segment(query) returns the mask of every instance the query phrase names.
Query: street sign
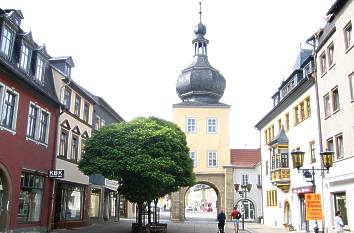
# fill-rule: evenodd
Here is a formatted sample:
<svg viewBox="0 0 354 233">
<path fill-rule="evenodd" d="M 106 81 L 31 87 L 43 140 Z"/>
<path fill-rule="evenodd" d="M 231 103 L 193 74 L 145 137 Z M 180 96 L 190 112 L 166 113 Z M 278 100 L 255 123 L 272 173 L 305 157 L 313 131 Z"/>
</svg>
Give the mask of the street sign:
<svg viewBox="0 0 354 233">
<path fill-rule="evenodd" d="M 309 193 L 311 194 L 305 194 L 306 212 L 306 220 L 322 220 L 323 216 L 322 215 L 321 194 L 313 193 Z"/>
<path fill-rule="evenodd" d="M 51 178 L 64 178 L 64 170 L 49 170 L 48 173 L 48 177 Z"/>
</svg>

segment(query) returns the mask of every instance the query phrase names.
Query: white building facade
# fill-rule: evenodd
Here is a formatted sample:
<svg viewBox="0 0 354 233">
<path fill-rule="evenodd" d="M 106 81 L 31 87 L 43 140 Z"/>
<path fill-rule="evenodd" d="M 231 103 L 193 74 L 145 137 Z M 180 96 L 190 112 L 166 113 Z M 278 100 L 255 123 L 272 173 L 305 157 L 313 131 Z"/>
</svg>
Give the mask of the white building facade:
<svg viewBox="0 0 354 233">
<path fill-rule="evenodd" d="M 262 204 L 262 193 L 261 170 L 261 162 L 260 149 L 230 149 L 231 159 L 231 164 L 235 166 L 233 177 L 233 182 L 238 185 L 239 189 L 238 191 L 234 193 L 234 200 L 233 205 L 237 207 L 244 215 L 244 220 L 247 221 L 259 222 L 263 219 Z M 251 184 L 251 189 L 245 193 L 243 191 L 245 190 L 240 187 L 247 185 L 247 184 Z"/>
<path fill-rule="evenodd" d="M 291 152 L 296 149 L 305 152 L 304 161 L 304 168 L 320 167 L 319 142 L 317 110 L 315 81 L 312 75 L 314 66 L 314 62 L 311 50 L 301 50 L 292 73 L 281 85 L 278 90 L 273 96 L 273 109 L 257 123 L 256 128 L 260 130 L 261 136 L 262 174 L 264 224 L 279 228 L 284 227 L 299 231 L 308 231 L 313 229 L 316 225 L 315 221 L 305 221 L 305 205 L 304 194 L 313 192 L 313 187 L 296 168 L 292 166 Z M 317 181 L 321 180 L 321 174 L 317 173 L 315 177 Z M 322 188 L 317 187 L 316 193 L 322 193 Z M 319 226 L 323 223 L 318 222 Z"/>
<path fill-rule="evenodd" d="M 333 168 L 331 168 L 324 181 L 324 197 L 323 210 L 325 222 L 324 227 L 330 231 L 334 225 L 333 221 L 336 211 L 340 211 L 345 225 L 345 229 L 354 231 L 354 195 L 354 170 L 353 166 L 354 160 L 354 47 L 354 36 L 353 32 L 354 16 L 354 1 L 341 1 L 337 0 L 327 13 L 328 22 L 323 29 L 314 37 L 316 46 L 315 50 L 316 54 L 317 72 L 321 124 L 323 147 L 335 151 Z"/>
</svg>

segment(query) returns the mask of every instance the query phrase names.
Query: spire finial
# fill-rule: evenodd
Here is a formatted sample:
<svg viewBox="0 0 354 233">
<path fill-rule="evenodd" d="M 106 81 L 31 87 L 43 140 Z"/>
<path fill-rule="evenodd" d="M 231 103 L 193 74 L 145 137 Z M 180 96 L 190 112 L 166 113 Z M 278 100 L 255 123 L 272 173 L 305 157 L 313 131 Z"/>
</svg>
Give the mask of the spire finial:
<svg viewBox="0 0 354 233">
<path fill-rule="evenodd" d="M 201 6 L 201 2 L 199 2 L 200 10 L 199 9 L 200 19 L 200 23 L 201 21 L 201 17 L 202 13 Z"/>
</svg>

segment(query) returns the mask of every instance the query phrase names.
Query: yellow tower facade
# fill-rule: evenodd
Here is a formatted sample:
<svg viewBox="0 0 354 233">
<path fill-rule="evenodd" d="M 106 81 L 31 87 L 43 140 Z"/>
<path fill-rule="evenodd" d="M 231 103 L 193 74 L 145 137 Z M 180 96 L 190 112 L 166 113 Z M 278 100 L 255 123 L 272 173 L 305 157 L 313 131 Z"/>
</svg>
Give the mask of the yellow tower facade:
<svg viewBox="0 0 354 233">
<path fill-rule="evenodd" d="M 223 96 L 226 85 L 226 81 L 219 71 L 212 67 L 209 63 L 207 53 L 207 46 L 209 42 L 205 37 L 206 32 L 206 28 L 201 21 L 201 9 L 200 12 L 200 21 L 194 30 L 196 37 L 192 42 L 194 46 L 194 54 L 192 63 L 188 68 L 184 69 L 177 79 L 176 91 L 182 102 L 173 105 L 173 112 L 174 122 L 185 132 L 190 150 L 189 154 L 194 163 L 194 169 L 197 184 L 205 184 L 213 188 L 217 196 L 216 207 L 218 211 L 223 210 L 229 218 L 233 205 L 233 166 L 230 162 L 229 129 L 229 117 L 230 105 L 219 102 L 219 99 Z M 183 187 L 177 192 L 171 194 L 171 216 L 172 220 L 185 220 L 185 197 L 189 187 Z"/>
</svg>

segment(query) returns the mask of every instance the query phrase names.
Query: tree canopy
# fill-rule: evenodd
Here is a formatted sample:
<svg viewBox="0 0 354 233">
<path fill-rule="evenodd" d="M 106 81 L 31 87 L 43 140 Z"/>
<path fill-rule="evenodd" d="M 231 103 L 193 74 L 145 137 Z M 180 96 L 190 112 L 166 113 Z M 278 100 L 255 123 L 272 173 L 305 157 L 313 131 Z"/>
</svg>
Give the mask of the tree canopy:
<svg viewBox="0 0 354 233">
<path fill-rule="evenodd" d="M 171 192 L 177 191 L 179 187 L 194 185 L 195 177 L 193 171 L 193 163 L 189 156 L 189 150 L 184 132 L 174 123 L 154 117 L 145 118 L 140 117 L 128 122 L 119 123 L 109 125 L 102 128 L 93 134 L 87 141 L 85 147 L 85 152 L 79 163 L 79 168 L 85 175 L 100 174 L 107 178 L 119 181 L 119 193 L 123 195 L 132 202 L 142 203 L 165 195 Z"/>
</svg>

